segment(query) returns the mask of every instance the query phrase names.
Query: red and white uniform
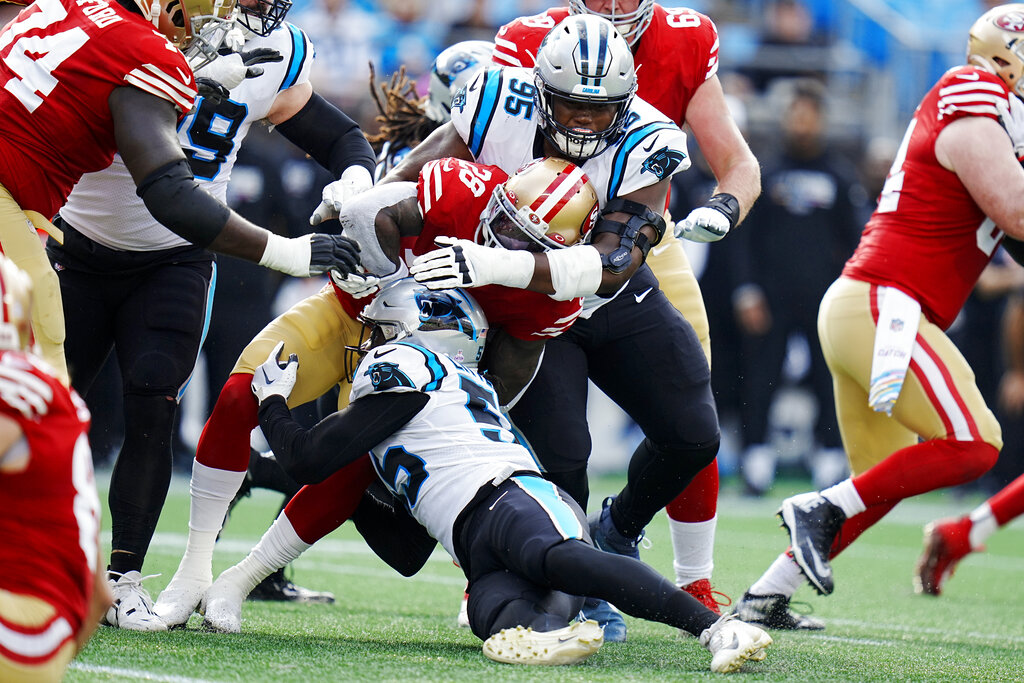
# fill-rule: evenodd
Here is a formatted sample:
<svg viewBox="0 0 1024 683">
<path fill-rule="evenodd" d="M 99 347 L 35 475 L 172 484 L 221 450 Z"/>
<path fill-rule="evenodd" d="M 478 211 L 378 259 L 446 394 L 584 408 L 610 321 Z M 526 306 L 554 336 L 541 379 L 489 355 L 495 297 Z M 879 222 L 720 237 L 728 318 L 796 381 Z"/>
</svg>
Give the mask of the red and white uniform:
<svg viewBox="0 0 1024 683">
<path fill-rule="evenodd" d="M 425 221 L 419 236 L 403 237 L 401 241 L 402 259 L 408 265 L 415 257 L 436 249 L 434 237 L 445 236 L 474 241 L 478 225 L 477 219 L 485 210 L 494 188 L 508 179 L 508 175 L 499 168 L 452 158 L 430 161 L 420 172 L 417 189 L 418 205 Z M 473 288 L 472 294 L 484 310 L 490 325 L 501 328 L 514 337 L 526 340 L 554 337 L 568 329 L 582 311 L 582 298 L 565 301 L 556 301 L 546 294 L 496 285 Z M 356 300 L 335 286 L 335 290 L 343 306 L 353 318 L 367 303 L 366 299 Z"/>
<path fill-rule="evenodd" d="M 719 40 L 716 26 L 709 17 L 687 8 L 665 8 L 655 3 L 651 22 L 638 43 L 634 59 L 638 80 L 637 95 L 680 126 L 685 120 L 686 110 L 695 91 L 702 83 L 717 73 Z M 512 66 L 533 67 L 538 49 L 546 33 L 569 14 L 568 7 L 550 9 L 542 14 L 517 19 L 500 28 L 495 38 L 494 63 Z"/>
<path fill-rule="evenodd" d="M 86 406 L 74 391 L 63 386 L 47 365 L 23 353 L 0 350 L 0 413 L 18 422 L 29 447 L 28 464 L 24 470 L 0 474 L 0 590 L 40 598 L 53 606 L 57 613 L 47 626 L 26 630 L 0 616 L 0 656 L 29 665 L 50 656 L 77 633 L 87 614 L 93 586 L 93 571 L 96 566 L 100 508 L 94 482 L 91 453 L 87 438 L 90 419 Z"/>
<path fill-rule="evenodd" d="M 117 87 L 135 87 L 172 102 L 182 113 L 190 110 L 197 92 L 192 72 L 182 53 L 140 16 L 125 9 L 114 0 L 37 0 L 0 33 L 0 128 L 0 181 L 23 210 L 34 210 L 47 217 L 55 215 L 81 174 L 109 167 L 117 148 L 108 98 Z"/>
<path fill-rule="evenodd" d="M 1004 235 L 982 212 L 955 173 L 942 168 L 935 155 L 935 139 L 949 123 L 966 116 L 981 116 L 999 120 L 998 104 L 1005 112 L 1011 95 L 1001 78 L 971 65 L 948 70 L 922 100 L 908 128 L 875 210 L 863 233 L 859 246 L 844 268 L 843 275 L 878 285 L 893 286 L 916 298 L 928 320 L 945 330 L 953 321 Z"/>
</svg>

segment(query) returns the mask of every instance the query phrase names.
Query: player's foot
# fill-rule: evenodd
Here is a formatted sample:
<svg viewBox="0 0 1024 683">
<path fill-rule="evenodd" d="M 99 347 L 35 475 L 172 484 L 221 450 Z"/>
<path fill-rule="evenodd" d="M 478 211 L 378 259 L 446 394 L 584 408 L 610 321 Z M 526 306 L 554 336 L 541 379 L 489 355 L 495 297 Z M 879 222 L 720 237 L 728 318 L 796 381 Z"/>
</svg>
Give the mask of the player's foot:
<svg viewBox="0 0 1024 683">
<path fill-rule="evenodd" d="M 969 537 L 972 522 L 968 516 L 958 519 L 944 519 L 927 524 L 924 529 L 924 550 L 917 563 L 914 575 L 914 585 L 916 593 L 939 596 L 945 582 L 952 576 L 957 565 L 961 559 L 971 552 Z"/>
<path fill-rule="evenodd" d="M 603 631 L 596 621 L 589 620 L 575 622 L 564 628 L 552 631 L 542 632 L 520 626 L 504 629 L 488 638 L 483 645 L 483 651 L 486 656 L 494 661 L 513 664 L 540 665 L 565 665 L 579 663 L 599 650 L 604 641 Z"/>
<path fill-rule="evenodd" d="M 834 591 L 834 581 L 829 559 L 832 544 L 846 518 L 842 510 L 815 491 L 794 496 L 784 500 L 778 514 L 789 534 L 794 559 L 804 575 L 819 594 L 828 595 Z"/>
<path fill-rule="evenodd" d="M 298 586 L 285 577 L 284 568 L 281 568 L 267 577 L 251 591 L 247 599 L 261 601 L 277 601 L 307 603 L 332 604 L 336 601 L 333 593 L 325 591 L 318 591 Z"/>
<path fill-rule="evenodd" d="M 745 661 L 762 661 L 766 655 L 764 648 L 772 644 L 772 637 L 759 627 L 741 621 L 731 614 L 722 617 L 700 635 L 699 642 L 712 653 L 711 671 L 717 673 L 729 673 L 739 670 Z"/>
<path fill-rule="evenodd" d="M 797 614 L 790 609 L 790 599 L 782 594 L 756 595 L 746 592 L 736 604 L 732 612 L 741 621 L 768 629 L 787 630 L 824 630 L 826 624 L 821 620 L 805 615 Z"/>
<path fill-rule="evenodd" d="M 728 606 L 732 604 L 732 600 L 725 594 L 713 589 L 708 578 L 703 578 L 681 587 L 681 589 L 688 593 L 717 615 L 721 615 L 721 606 Z"/>
<path fill-rule="evenodd" d="M 610 507 L 616 496 L 609 496 L 603 502 L 602 509 L 591 514 L 588 518 L 589 530 L 595 546 L 604 551 L 639 559 L 639 544 L 643 536 L 643 532 L 635 538 L 630 538 L 624 535 L 615 527 L 610 512 Z"/>
<path fill-rule="evenodd" d="M 627 638 L 627 626 L 621 613 L 613 606 L 605 601 L 594 598 L 586 598 L 581 613 L 583 618 L 595 621 L 604 629 L 604 642 L 625 642 Z"/>
<path fill-rule="evenodd" d="M 460 607 L 457 618 L 457 626 L 460 627 L 466 628 L 470 627 L 468 612 L 468 600 L 469 598 L 468 593 L 464 593 L 460 605 Z"/>
<path fill-rule="evenodd" d="M 211 580 L 194 579 L 176 574 L 171 581 L 159 595 L 153 610 L 169 628 L 184 626 L 200 603 L 204 594 L 211 584 Z"/>
<path fill-rule="evenodd" d="M 142 581 L 159 575 L 142 576 L 139 571 L 132 570 L 123 574 L 116 572 L 107 572 L 114 597 L 113 605 L 106 612 L 103 622 L 108 625 L 123 629 L 148 632 L 167 631 L 167 625 L 153 610 L 153 602 L 148 592 L 142 585 Z"/>
<path fill-rule="evenodd" d="M 241 577 L 235 577 L 240 573 L 233 567 L 226 570 L 213 583 L 204 596 L 205 607 L 202 628 L 211 631 L 223 633 L 239 633 L 241 620 L 242 604 L 246 597 L 246 593 L 241 586 Z"/>
</svg>

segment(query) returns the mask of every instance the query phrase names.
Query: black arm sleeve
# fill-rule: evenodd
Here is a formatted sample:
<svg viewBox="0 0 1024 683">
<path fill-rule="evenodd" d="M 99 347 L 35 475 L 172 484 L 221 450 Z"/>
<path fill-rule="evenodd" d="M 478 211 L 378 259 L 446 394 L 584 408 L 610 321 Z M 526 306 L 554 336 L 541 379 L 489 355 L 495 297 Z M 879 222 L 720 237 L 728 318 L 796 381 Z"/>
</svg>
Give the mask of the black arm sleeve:
<svg viewBox="0 0 1024 683">
<path fill-rule="evenodd" d="M 329 416 L 310 429 L 305 428 L 293 419 L 284 399 L 278 396 L 268 398 L 259 407 L 259 421 L 265 436 L 279 462 L 288 474 L 301 484 L 319 483 L 338 470 L 356 460 L 408 422 L 427 404 L 429 397 L 421 392 L 394 392 L 364 396 L 341 411 Z"/>
<path fill-rule="evenodd" d="M 306 105 L 292 117 L 275 127 L 286 138 L 305 152 L 337 178 L 350 165 L 361 165 L 373 175 L 376 164 L 376 158 L 370 145 L 356 122 L 318 94 L 313 93 Z"/>
<path fill-rule="evenodd" d="M 206 247 L 217 237 L 227 222 L 231 212 L 229 208 L 200 187 L 196 182 L 187 161 L 183 158 L 159 168 L 145 177 L 137 186 L 137 194 L 144 202 L 151 215 L 164 226 L 197 246 Z"/>
<path fill-rule="evenodd" d="M 351 517 L 353 523 L 368 545 L 380 559 L 404 576 L 410 577 L 420 570 L 429 558 L 437 543 L 411 515 L 405 507 L 378 479 L 371 483 Z"/>
<path fill-rule="evenodd" d="M 1002 246 L 1011 257 L 1015 261 L 1019 264 L 1024 265 L 1024 242 L 1015 239 L 1007 235 L 1003 238 Z"/>
</svg>

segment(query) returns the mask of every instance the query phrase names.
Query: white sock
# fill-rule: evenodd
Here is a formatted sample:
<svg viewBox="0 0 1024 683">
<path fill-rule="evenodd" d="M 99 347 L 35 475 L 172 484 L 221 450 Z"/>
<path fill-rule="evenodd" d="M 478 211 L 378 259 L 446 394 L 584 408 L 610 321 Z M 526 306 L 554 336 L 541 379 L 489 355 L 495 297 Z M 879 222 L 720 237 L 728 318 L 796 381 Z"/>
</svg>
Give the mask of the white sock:
<svg viewBox="0 0 1024 683">
<path fill-rule="evenodd" d="M 851 479 L 848 478 L 833 486 L 822 491 L 820 495 L 842 509 L 846 516 L 848 518 L 865 511 L 866 507 L 853 484 Z"/>
<path fill-rule="evenodd" d="M 713 569 L 713 558 L 714 540 L 717 523 L 717 515 L 708 520 L 700 522 L 683 522 L 669 519 L 670 532 L 674 553 L 674 567 L 677 585 L 681 587 L 703 578 L 710 579 Z"/>
<path fill-rule="evenodd" d="M 212 559 L 217 536 L 221 529 L 231 501 L 239 489 L 245 477 L 246 471 L 237 472 L 208 467 L 194 460 L 190 485 L 190 508 L 189 531 L 186 549 L 175 575 L 207 581 L 212 581 Z"/>
<path fill-rule="evenodd" d="M 778 556 L 771 566 L 764 573 L 748 590 L 749 594 L 762 596 L 776 594 L 781 594 L 788 598 L 792 596 L 805 580 L 796 562 L 784 552 Z"/>
<path fill-rule="evenodd" d="M 229 571 L 240 572 L 243 578 L 235 577 L 247 594 L 260 582 L 275 571 L 289 564 L 311 546 L 298 536 L 286 514 L 282 512 L 247 557 Z"/>
<path fill-rule="evenodd" d="M 969 542 L 972 550 L 978 550 L 982 548 L 987 538 L 993 534 L 998 528 L 998 524 L 987 501 L 981 505 L 969 514 L 972 524 L 969 534 Z"/>
</svg>

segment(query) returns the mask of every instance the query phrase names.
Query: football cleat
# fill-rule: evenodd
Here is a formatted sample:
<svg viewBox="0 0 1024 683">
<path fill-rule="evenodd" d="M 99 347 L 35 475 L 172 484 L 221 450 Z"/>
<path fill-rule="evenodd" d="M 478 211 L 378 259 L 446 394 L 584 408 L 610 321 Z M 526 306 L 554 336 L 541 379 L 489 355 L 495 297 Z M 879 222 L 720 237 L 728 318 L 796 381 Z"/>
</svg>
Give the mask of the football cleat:
<svg viewBox="0 0 1024 683">
<path fill-rule="evenodd" d="M 202 629 L 222 633 L 240 633 L 242 604 L 246 597 L 246 591 L 241 587 L 242 577 L 235 578 L 235 574 L 241 574 L 237 567 L 232 567 L 224 571 L 211 586 L 206 593 L 203 600 L 205 608 Z"/>
<path fill-rule="evenodd" d="M 460 604 L 460 607 L 457 618 L 457 627 L 466 628 L 470 627 L 468 611 L 468 601 L 469 597 L 468 593 L 464 593 L 463 597 Z"/>
<path fill-rule="evenodd" d="M 609 496 L 603 501 L 602 509 L 591 514 L 588 518 L 589 529 L 594 545 L 603 551 L 634 558 L 640 560 L 639 543 L 644 536 L 643 532 L 636 538 L 625 537 L 615 526 L 610 513 L 610 507 L 616 496 Z"/>
<path fill-rule="evenodd" d="M 732 604 L 732 600 L 723 593 L 712 588 L 709 579 L 703 578 L 681 587 L 686 592 L 699 601 L 706 607 L 717 615 L 721 617 L 721 606 L 728 606 Z"/>
<path fill-rule="evenodd" d="M 952 576 L 959 561 L 971 552 L 969 535 L 972 523 L 969 517 L 941 520 L 927 524 L 924 529 L 924 550 L 917 562 L 914 575 L 914 587 L 916 593 L 939 596 L 945 582 Z"/>
<path fill-rule="evenodd" d="M 504 629 L 488 638 L 483 645 L 483 653 L 490 659 L 502 663 L 533 665 L 568 665 L 580 662 L 597 652 L 604 641 L 603 630 L 595 620 L 575 621 L 565 628 L 544 632 L 535 631 L 530 627 L 519 626 Z"/>
<path fill-rule="evenodd" d="M 604 642 L 625 642 L 627 638 L 627 627 L 622 615 L 616 608 L 606 601 L 595 598 L 586 598 L 581 611 L 582 618 L 596 621 L 604 630 Z"/>
<path fill-rule="evenodd" d="M 298 586 L 284 576 L 284 568 L 281 568 L 264 579 L 250 592 L 247 599 L 257 601 L 270 601 L 293 602 L 312 604 L 332 604 L 336 601 L 334 594 L 326 591 L 317 591 Z"/>
<path fill-rule="evenodd" d="M 170 628 L 183 627 L 196 610 L 211 582 L 210 580 L 191 579 L 175 574 L 171 581 L 159 595 L 153 610 L 164 622 Z"/>
<path fill-rule="evenodd" d="M 744 622 L 769 629 L 784 630 L 824 630 L 826 624 L 821 620 L 805 615 L 797 614 L 790 609 L 790 598 L 781 594 L 755 595 L 745 591 L 743 596 L 736 604 L 731 613 Z"/>
<path fill-rule="evenodd" d="M 142 581 L 159 575 L 142 576 L 138 570 L 122 573 L 108 571 L 109 581 L 114 597 L 113 605 L 106 612 L 103 623 L 118 628 L 137 631 L 152 632 L 167 631 L 167 625 L 153 610 L 153 604 L 149 593 L 142 585 Z"/>
<path fill-rule="evenodd" d="M 794 559 L 804 575 L 820 595 L 830 595 L 834 589 L 834 581 L 829 560 L 831 547 L 846 517 L 842 510 L 815 491 L 794 496 L 784 500 L 778 514 L 789 534 Z"/>
<path fill-rule="evenodd" d="M 766 657 L 765 648 L 773 643 L 771 636 L 759 627 L 743 622 L 731 614 L 720 618 L 700 635 L 699 642 L 712 653 L 711 671 L 717 673 L 728 673 L 738 671 L 745 661 L 761 661 Z"/>
</svg>

